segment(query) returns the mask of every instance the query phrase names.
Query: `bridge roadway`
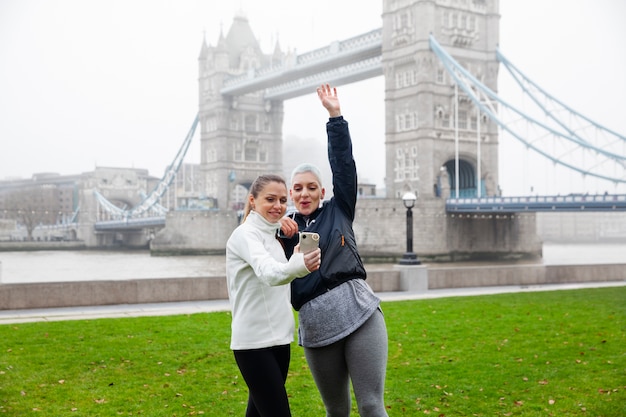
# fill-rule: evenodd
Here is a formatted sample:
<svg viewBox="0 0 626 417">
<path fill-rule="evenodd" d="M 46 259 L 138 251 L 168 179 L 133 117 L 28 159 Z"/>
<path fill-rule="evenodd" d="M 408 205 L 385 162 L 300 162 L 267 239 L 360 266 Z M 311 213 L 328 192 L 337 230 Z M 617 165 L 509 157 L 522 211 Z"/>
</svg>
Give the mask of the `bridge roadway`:
<svg viewBox="0 0 626 417">
<path fill-rule="evenodd" d="M 166 216 L 154 216 L 152 217 L 128 218 L 120 220 L 113 220 L 99 221 L 94 224 L 95 231 L 134 230 L 140 230 L 144 228 L 159 227 L 164 227 Z"/>
<path fill-rule="evenodd" d="M 474 213 L 478 212 L 485 213 L 494 213 L 501 212 L 505 213 L 520 212 L 546 212 L 601 211 L 621 211 L 626 210 L 626 195 L 616 195 L 604 194 L 598 195 L 577 194 L 562 196 L 534 196 L 470 198 L 450 199 L 446 200 L 446 213 Z"/>
<path fill-rule="evenodd" d="M 626 211 L 626 195 L 618 195 L 603 194 L 599 195 L 536 196 L 497 197 L 447 199 L 445 207 L 447 213 L 505 213 L 528 212 L 543 212 Z M 165 216 L 156 216 L 152 217 L 130 218 L 119 220 L 98 221 L 94 225 L 95 231 L 139 230 L 144 228 L 165 226 Z"/>
<path fill-rule="evenodd" d="M 372 31 L 341 41 L 334 42 L 327 46 L 310 52 L 299 55 L 287 60 L 285 64 L 257 69 L 251 69 L 244 74 L 226 79 L 219 94 L 226 96 L 239 96 L 264 90 L 264 99 L 269 100 L 284 100 L 300 96 L 309 93 L 322 83 L 329 83 L 333 85 L 341 85 L 355 82 L 383 75 L 382 56 L 382 29 L 376 29 Z"/>
</svg>

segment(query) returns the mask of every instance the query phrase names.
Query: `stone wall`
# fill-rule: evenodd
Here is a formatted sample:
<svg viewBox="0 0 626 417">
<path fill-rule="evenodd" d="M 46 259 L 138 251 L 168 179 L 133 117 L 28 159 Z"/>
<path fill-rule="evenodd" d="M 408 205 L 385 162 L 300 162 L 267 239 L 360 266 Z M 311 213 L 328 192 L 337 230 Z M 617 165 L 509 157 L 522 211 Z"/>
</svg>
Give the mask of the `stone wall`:
<svg viewBox="0 0 626 417">
<path fill-rule="evenodd" d="M 14 284 L 0 284 L 0 310 L 127 304 L 175 302 L 224 299 L 228 298 L 226 277 L 195 278 L 146 279 L 115 281 L 96 281 Z M 626 264 L 561 266 L 548 266 L 537 264 L 526 265 L 448 266 L 437 266 L 421 265 L 414 267 L 398 267 L 397 265 L 375 266 L 368 267 L 368 283 L 375 292 L 427 291 L 435 289 L 452 288 L 499 286 L 513 285 L 517 286 L 595 282 L 615 282 L 626 281 Z M 411 280 L 419 281 L 412 284 Z"/>
<path fill-rule="evenodd" d="M 572 242 L 597 242 L 626 241 L 626 212 L 622 211 L 608 212 L 585 212 L 577 211 L 575 212 L 559 212 L 555 213 L 547 212 L 542 212 L 537 214 L 537 232 L 543 241 Z"/>
<path fill-rule="evenodd" d="M 150 244 L 151 254 L 160 255 L 185 254 L 202 254 L 225 253 L 226 241 L 238 223 L 236 212 L 232 211 L 212 211 L 186 210 L 168 212 L 166 219 L 166 227 L 158 232 Z"/>
<path fill-rule="evenodd" d="M 429 260 L 440 261 L 478 259 L 494 260 L 499 259 L 537 259 L 541 257 L 542 242 L 537 235 L 535 213 L 467 214 L 446 213 L 444 199 L 428 199 L 423 201 L 419 200 L 413 210 L 413 250 L 419 257 Z M 365 257 L 399 257 L 406 251 L 406 222 L 407 210 L 399 199 L 362 199 L 358 202 L 354 229 L 361 254 Z"/>
</svg>

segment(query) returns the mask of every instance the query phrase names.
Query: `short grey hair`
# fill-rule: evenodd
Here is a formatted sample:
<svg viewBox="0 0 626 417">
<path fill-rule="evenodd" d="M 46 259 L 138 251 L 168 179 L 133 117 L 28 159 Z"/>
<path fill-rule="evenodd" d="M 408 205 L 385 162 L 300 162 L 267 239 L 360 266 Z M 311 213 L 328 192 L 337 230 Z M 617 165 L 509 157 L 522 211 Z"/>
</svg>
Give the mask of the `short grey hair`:
<svg viewBox="0 0 626 417">
<path fill-rule="evenodd" d="M 322 187 L 321 173 L 317 166 L 309 163 L 302 163 L 294 168 L 291 174 L 291 184 L 293 184 L 294 177 L 299 174 L 309 172 L 313 174 L 316 178 L 318 182 L 320 187 Z"/>
</svg>

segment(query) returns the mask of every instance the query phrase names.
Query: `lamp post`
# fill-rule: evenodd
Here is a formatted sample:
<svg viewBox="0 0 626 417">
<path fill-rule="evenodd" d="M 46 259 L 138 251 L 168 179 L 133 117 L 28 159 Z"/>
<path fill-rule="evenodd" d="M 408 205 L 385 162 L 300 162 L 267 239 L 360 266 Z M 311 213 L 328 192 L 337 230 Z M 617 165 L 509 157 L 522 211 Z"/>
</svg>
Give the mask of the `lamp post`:
<svg viewBox="0 0 626 417">
<path fill-rule="evenodd" d="M 408 192 L 403 195 L 402 199 L 404 206 L 407 208 L 406 219 L 407 251 L 402 257 L 399 262 L 399 264 L 404 265 L 420 265 L 421 263 L 416 255 L 413 251 L 413 222 L 412 209 L 414 206 L 417 199 L 417 195 L 411 192 Z"/>
</svg>

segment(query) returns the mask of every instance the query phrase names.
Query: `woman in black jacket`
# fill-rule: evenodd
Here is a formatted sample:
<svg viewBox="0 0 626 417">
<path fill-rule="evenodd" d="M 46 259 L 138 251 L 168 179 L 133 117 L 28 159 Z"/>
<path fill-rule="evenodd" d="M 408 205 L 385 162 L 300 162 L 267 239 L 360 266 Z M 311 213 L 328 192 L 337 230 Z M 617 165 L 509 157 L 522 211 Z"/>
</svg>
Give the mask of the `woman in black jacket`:
<svg viewBox="0 0 626 417">
<path fill-rule="evenodd" d="M 281 229 L 288 238 L 283 239 L 286 253 L 289 258 L 298 240 L 297 231 L 317 232 L 320 236 L 321 260 L 320 269 L 299 280 L 291 282 L 291 299 L 294 309 L 299 311 L 298 343 L 304 347 L 306 358 L 326 409 L 326 417 L 349 417 L 351 405 L 350 386 L 351 380 L 360 415 L 364 417 L 387 417 L 384 402 L 384 387 L 387 358 L 387 333 L 379 299 L 366 282 L 366 272 L 358 251 L 352 225 L 354 220 L 357 197 L 357 176 L 348 124 L 342 115 L 336 89 L 325 84 L 317 89 L 318 98 L 329 113 L 329 120 L 326 125 L 328 140 L 328 156 L 332 173 L 333 197 L 322 204 L 325 192 L 319 171 L 313 164 L 301 164 L 292 173 L 290 195 L 297 211 L 283 220 Z"/>
</svg>

